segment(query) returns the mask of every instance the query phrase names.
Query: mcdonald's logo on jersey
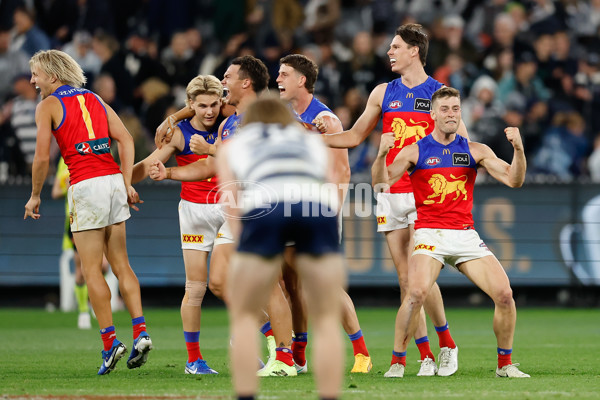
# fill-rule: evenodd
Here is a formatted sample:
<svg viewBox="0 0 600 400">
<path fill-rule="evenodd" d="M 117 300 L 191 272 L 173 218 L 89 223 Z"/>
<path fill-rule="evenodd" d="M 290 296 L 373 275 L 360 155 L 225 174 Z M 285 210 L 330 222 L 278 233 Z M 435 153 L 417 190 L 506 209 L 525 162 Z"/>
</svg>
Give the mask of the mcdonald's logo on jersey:
<svg viewBox="0 0 600 400">
<path fill-rule="evenodd" d="M 409 92 L 406 94 L 406 98 L 410 98 L 410 99 L 414 98 L 414 93 L 410 92 Z"/>
<path fill-rule="evenodd" d="M 450 155 L 450 150 L 446 148 L 444 148 L 442 154 L 445 155 Z"/>
<path fill-rule="evenodd" d="M 182 238 L 183 243 L 203 243 L 203 235 L 190 235 L 184 234 L 183 233 Z"/>
</svg>

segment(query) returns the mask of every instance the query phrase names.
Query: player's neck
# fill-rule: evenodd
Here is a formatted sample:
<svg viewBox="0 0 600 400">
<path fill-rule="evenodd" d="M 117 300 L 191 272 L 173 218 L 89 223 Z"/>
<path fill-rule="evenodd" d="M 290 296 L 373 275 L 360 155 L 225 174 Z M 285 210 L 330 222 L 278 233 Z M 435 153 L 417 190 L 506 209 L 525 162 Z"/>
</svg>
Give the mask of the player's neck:
<svg viewBox="0 0 600 400">
<path fill-rule="evenodd" d="M 434 129 L 431 134 L 432 135 L 434 140 L 439 143 L 443 145 L 447 145 L 453 142 L 456 138 L 456 132 L 452 133 L 445 133 L 439 130 L 434 128 Z"/>
<path fill-rule="evenodd" d="M 293 108 L 295 112 L 299 115 L 303 114 L 305 112 L 312 101 L 313 97 L 313 94 L 307 92 L 302 94 L 296 98 L 291 100 L 291 103 Z"/>
<path fill-rule="evenodd" d="M 250 104 L 256 100 L 257 99 L 257 95 L 255 92 L 251 91 L 245 94 L 240 100 L 236 107 L 236 114 L 239 115 L 244 113 Z"/>
<path fill-rule="evenodd" d="M 423 68 L 420 64 L 415 64 L 415 65 L 408 67 L 406 71 L 401 74 L 402 82 L 405 86 L 409 88 L 413 88 L 424 83 L 428 78 L 428 76 Z"/>
</svg>

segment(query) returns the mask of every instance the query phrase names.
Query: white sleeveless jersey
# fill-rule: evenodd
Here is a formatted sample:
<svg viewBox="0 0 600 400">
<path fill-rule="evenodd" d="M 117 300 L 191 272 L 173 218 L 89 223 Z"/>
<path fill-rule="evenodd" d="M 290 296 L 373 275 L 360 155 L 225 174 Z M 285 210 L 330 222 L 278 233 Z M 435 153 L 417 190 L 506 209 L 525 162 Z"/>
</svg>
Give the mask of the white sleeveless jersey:
<svg viewBox="0 0 600 400">
<path fill-rule="evenodd" d="M 327 186 L 328 151 L 318 134 L 308 132 L 299 125 L 290 125 L 283 127 L 277 124 L 252 123 L 242 128 L 229 142 L 225 155 L 229 165 L 243 193 L 241 198 L 243 213 L 264 205 L 280 202 L 318 202 L 337 210 L 337 191 L 333 184 Z"/>
</svg>

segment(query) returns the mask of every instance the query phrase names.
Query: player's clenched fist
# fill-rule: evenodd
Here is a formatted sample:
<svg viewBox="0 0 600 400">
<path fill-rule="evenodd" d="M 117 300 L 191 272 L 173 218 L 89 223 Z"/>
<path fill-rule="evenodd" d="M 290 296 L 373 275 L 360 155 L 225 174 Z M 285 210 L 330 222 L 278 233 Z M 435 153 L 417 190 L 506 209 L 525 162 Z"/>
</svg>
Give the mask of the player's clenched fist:
<svg viewBox="0 0 600 400">
<path fill-rule="evenodd" d="M 149 169 L 149 177 L 154 180 L 159 181 L 163 180 L 167 178 L 167 173 L 166 169 L 164 165 L 160 160 L 155 160 L 151 165 Z"/>
<path fill-rule="evenodd" d="M 210 154 L 210 148 L 211 144 L 206 141 L 204 137 L 198 134 L 194 134 L 190 139 L 189 145 L 190 149 L 194 154 L 201 155 Z"/>
<path fill-rule="evenodd" d="M 394 147 L 395 139 L 395 134 L 392 132 L 388 132 L 383 134 L 382 133 L 380 144 L 378 155 L 380 157 L 386 156 L 390 150 Z"/>
<path fill-rule="evenodd" d="M 514 149 L 521 150 L 523 149 L 522 140 L 519 129 L 516 127 L 507 127 L 504 131 L 506 135 L 508 141 L 512 144 Z"/>
</svg>

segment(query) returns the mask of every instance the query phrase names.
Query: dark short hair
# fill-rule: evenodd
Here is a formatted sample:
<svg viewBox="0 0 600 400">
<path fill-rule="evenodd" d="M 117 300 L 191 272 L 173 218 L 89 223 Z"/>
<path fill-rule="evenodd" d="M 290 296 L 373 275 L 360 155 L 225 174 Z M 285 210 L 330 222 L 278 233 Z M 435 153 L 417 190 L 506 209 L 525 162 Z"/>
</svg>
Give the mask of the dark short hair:
<svg viewBox="0 0 600 400">
<path fill-rule="evenodd" d="M 410 23 L 411 24 L 405 24 L 401 26 L 396 30 L 395 35 L 400 36 L 404 42 L 405 42 L 410 46 L 414 46 L 418 47 L 419 51 L 419 57 L 422 64 L 424 67 L 426 65 L 426 61 L 428 50 L 429 42 L 428 37 L 424 30 L 422 25 Z"/>
<path fill-rule="evenodd" d="M 453 97 L 457 97 L 460 101 L 460 91 L 452 87 L 448 87 L 444 86 L 436 91 L 432 96 L 432 105 L 438 100 L 444 98 Z"/>
<path fill-rule="evenodd" d="M 285 64 L 290 66 L 301 74 L 306 77 L 305 87 L 309 93 L 314 93 L 314 87 L 318 74 L 318 68 L 317 64 L 304 55 L 296 54 L 292 54 L 284 57 L 280 59 L 280 65 Z"/>
<path fill-rule="evenodd" d="M 247 56 L 237 57 L 230 63 L 233 65 L 239 65 L 240 67 L 238 74 L 241 79 L 251 79 L 253 91 L 259 93 L 267 88 L 269 81 L 269 76 L 268 69 L 262 61 L 250 55 L 245 55 Z"/>
</svg>

